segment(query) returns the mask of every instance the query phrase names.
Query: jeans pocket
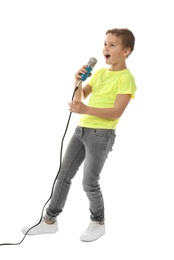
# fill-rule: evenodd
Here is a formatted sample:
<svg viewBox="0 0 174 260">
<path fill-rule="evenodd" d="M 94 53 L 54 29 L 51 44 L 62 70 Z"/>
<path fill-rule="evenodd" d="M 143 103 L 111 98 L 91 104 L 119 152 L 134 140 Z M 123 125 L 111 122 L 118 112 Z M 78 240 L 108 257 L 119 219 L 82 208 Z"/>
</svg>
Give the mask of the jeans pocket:
<svg viewBox="0 0 174 260">
<path fill-rule="evenodd" d="M 94 129 L 94 133 L 96 136 L 103 137 L 107 137 L 114 132 L 114 130 L 108 129 Z"/>
<path fill-rule="evenodd" d="M 74 135 L 79 138 L 80 137 L 82 137 L 83 130 L 82 127 L 78 126 L 75 128 L 75 130 Z"/>
</svg>

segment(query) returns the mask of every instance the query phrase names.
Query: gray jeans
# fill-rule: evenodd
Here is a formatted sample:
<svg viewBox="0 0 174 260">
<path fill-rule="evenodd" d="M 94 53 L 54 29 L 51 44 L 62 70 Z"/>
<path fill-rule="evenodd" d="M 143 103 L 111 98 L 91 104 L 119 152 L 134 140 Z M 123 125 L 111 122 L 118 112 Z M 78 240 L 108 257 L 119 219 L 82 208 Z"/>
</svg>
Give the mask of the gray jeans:
<svg viewBox="0 0 174 260">
<path fill-rule="evenodd" d="M 104 220 L 104 205 L 103 198 L 99 183 L 100 175 L 102 169 L 109 152 L 112 151 L 112 148 L 115 141 L 115 130 L 86 128 L 77 126 L 75 132 L 70 141 L 65 153 L 62 163 L 60 171 L 57 178 L 52 197 L 50 201 L 49 205 L 46 210 L 45 219 L 50 220 L 55 220 L 57 216 L 61 213 L 64 207 L 70 187 L 72 178 L 74 177 L 80 166 L 84 161 L 83 178 L 83 188 L 86 193 L 89 200 L 89 208 L 91 216 L 91 220 L 96 221 L 100 221 Z"/>
</svg>

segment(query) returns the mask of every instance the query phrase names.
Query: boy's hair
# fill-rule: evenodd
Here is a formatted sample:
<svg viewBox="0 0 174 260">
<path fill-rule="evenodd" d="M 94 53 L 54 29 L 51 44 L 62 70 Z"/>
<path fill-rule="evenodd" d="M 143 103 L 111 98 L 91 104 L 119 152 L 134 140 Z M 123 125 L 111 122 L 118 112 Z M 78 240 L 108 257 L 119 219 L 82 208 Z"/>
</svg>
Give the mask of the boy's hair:
<svg viewBox="0 0 174 260">
<path fill-rule="evenodd" d="M 115 28 L 113 29 L 111 29 L 106 31 L 106 35 L 110 33 L 114 35 L 115 35 L 120 38 L 123 46 L 123 48 L 130 48 L 131 52 L 134 50 L 135 40 L 135 38 L 133 34 L 129 29 L 125 28 L 121 29 Z"/>
</svg>

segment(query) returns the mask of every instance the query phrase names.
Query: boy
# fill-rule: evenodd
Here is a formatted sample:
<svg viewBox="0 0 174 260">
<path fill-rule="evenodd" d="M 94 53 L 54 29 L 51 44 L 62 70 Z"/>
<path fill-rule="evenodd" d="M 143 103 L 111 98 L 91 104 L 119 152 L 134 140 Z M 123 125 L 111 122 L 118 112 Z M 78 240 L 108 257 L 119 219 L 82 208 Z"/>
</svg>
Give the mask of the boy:
<svg viewBox="0 0 174 260">
<path fill-rule="evenodd" d="M 42 220 L 30 230 L 31 226 L 22 228 L 22 233 L 33 235 L 47 233 L 54 233 L 58 231 L 57 217 L 63 210 L 70 187 L 72 178 L 74 177 L 80 166 L 84 161 L 83 178 L 83 187 L 89 200 L 90 217 L 91 221 L 89 227 L 85 230 L 79 238 L 83 241 L 93 241 L 105 234 L 105 226 L 104 205 L 102 193 L 100 187 L 99 180 L 101 172 L 109 152 L 111 151 L 115 141 L 115 131 L 118 122 L 132 97 L 133 98 L 136 91 L 136 86 L 134 78 L 130 71 L 126 66 L 126 60 L 134 49 L 135 38 L 132 32 L 127 29 L 120 29 L 114 28 L 106 32 L 103 50 L 105 61 L 109 68 L 102 68 L 98 70 L 91 76 L 88 83 L 84 87 L 80 84 L 71 103 L 69 103 L 69 110 L 73 113 L 82 114 L 80 121 L 69 143 L 64 156 L 61 169 L 59 173 L 50 203 Z M 85 64 L 75 75 L 75 88 L 81 79 L 81 74 L 87 73 Z M 89 103 L 86 105 L 81 101 L 90 95 Z"/>
</svg>

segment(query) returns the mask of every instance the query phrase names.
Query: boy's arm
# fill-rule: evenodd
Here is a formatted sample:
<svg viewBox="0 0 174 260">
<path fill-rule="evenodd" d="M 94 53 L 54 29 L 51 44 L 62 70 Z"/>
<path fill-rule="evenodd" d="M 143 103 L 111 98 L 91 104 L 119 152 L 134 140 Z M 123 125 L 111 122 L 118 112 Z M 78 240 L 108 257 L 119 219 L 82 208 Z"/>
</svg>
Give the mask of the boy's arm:
<svg viewBox="0 0 174 260">
<path fill-rule="evenodd" d="M 90 85 L 88 84 L 83 87 L 82 86 L 82 82 L 75 93 L 74 100 L 78 101 L 82 101 L 83 100 L 90 94 L 92 89 Z"/>
<path fill-rule="evenodd" d="M 92 115 L 97 117 L 104 118 L 110 120 L 115 120 L 119 118 L 120 118 L 127 106 L 131 98 L 131 94 L 118 94 L 115 101 L 114 106 L 113 108 L 97 108 L 88 106 L 81 102 L 77 100 L 76 100 L 69 104 L 70 106 L 70 111 L 81 114 L 85 114 Z"/>
<path fill-rule="evenodd" d="M 101 108 L 87 107 L 87 111 L 86 112 L 87 114 L 103 118 L 111 120 L 115 120 L 119 118 L 120 118 L 127 106 L 131 98 L 131 94 L 118 94 L 115 101 L 114 106 L 114 108 Z"/>
</svg>

